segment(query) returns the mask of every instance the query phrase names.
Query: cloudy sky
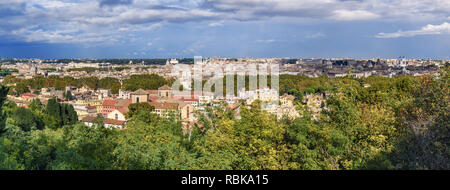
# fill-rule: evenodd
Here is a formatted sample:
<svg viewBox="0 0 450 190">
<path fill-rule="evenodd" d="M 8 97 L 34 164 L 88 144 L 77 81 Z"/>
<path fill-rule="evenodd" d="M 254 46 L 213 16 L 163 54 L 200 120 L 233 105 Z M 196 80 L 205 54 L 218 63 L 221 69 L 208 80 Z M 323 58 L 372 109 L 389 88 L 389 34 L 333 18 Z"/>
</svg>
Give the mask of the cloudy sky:
<svg viewBox="0 0 450 190">
<path fill-rule="evenodd" d="M 373 58 L 377 57 L 394 58 L 401 56 L 412 58 L 427 58 L 450 59 L 450 0 L 0 0 L 0 57 L 35 58 L 141 58 L 192 57 L 196 55 L 210 57 L 332 57 Z"/>
</svg>

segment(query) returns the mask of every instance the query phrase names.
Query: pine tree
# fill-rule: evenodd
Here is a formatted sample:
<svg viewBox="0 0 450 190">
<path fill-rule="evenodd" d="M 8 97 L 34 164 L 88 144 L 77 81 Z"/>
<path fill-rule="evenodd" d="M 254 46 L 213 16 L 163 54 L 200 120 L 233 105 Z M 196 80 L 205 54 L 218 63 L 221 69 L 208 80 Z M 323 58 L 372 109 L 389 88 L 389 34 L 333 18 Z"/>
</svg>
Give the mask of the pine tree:
<svg viewBox="0 0 450 190">
<path fill-rule="evenodd" d="M 55 118 L 56 119 L 58 124 L 60 125 L 63 121 L 61 117 L 61 107 L 59 103 L 57 102 L 56 98 L 51 98 L 50 100 L 49 98 L 46 108 L 46 113 L 51 116 Z M 57 127 L 59 126 L 54 126 Z"/>
<path fill-rule="evenodd" d="M 78 121 L 78 117 L 76 111 L 75 111 L 73 106 L 69 104 L 69 105 L 66 106 L 67 110 L 68 117 L 70 124 L 74 124 Z"/>
<path fill-rule="evenodd" d="M 5 126 L 6 117 L 3 113 L 2 108 L 4 102 L 5 102 L 7 94 L 8 94 L 9 90 L 9 88 L 5 86 L 0 86 L 0 134 L 2 133 Z"/>
</svg>

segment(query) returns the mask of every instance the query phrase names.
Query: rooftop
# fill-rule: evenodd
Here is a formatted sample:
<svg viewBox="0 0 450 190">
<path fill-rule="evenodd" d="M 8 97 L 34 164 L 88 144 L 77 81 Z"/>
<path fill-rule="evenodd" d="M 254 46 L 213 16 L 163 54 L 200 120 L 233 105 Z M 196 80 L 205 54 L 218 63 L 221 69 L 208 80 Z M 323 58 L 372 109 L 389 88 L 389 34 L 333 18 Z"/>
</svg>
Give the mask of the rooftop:
<svg viewBox="0 0 450 190">
<path fill-rule="evenodd" d="M 147 95 L 150 93 L 142 89 L 139 89 L 137 90 L 131 94 L 135 95 Z"/>
<path fill-rule="evenodd" d="M 166 85 L 163 86 L 157 89 L 160 90 L 172 90 L 172 88 Z"/>
</svg>

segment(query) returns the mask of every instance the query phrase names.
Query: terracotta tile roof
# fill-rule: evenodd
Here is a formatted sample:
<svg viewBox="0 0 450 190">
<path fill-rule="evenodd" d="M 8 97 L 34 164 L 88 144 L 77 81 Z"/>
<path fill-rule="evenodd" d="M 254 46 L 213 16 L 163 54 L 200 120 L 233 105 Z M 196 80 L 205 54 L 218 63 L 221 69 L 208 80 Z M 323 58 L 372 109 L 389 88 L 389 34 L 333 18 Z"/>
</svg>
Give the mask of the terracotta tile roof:
<svg viewBox="0 0 450 190">
<path fill-rule="evenodd" d="M 36 97 L 36 95 L 32 93 L 25 93 L 21 95 L 23 96 L 21 97 Z"/>
<path fill-rule="evenodd" d="M 139 89 L 137 90 L 131 94 L 135 95 L 147 95 L 150 93 L 142 89 Z"/>
<path fill-rule="evenodd" d="M 95 109 L 97 107 L 93 106 L 86 106 L 87 109 Z"/>
<path fill-rule="evenodd" d="M 158 90 L 145 90 L 151 95 L 157 95 L 158 94 Z"/>
<path fill-rule="evenodd" d="M 115 120 L 113 119 L 105 118 L 104 123 L 106 124 L 119 125 L 123 125 L 126 121 Z"/>
<path fill-rule="evenodd" d="M 82 119 L 83 122 L 94 123 L 97 119 L 97 117 L 91 116 L 87 116 Z"/>
<path fill-rule="evenodd" d="M 150 95 L 149 97 L 149 101 L 152 102 L 158 101 L 157 100 L 161 97 L 158 96 Z"/>
<path fill-rule="evenodd" d="M 160 90 L 172 90 L 172 88 L 166 85 L 163 86 L 157 89 Z"/>
<path fill-rule="evenodd" d="M 114 105 L 118 102 L 116 100 L 106 99 L 108 100 L 104 100 L 102 104 L 102 106 L 116 106 Z"/>
<path fill-rule="evenodd" d="M 178 103 L 174 103 L 160 102 L 149 102 L 149 104 L 153 106 L 154 108 L 155 106 L 155 109 L 165 110 L 169 109 L 176 110 L 178 107 Z"/>
<path fill-rule="evenodd" d="M 119 99 L 115 105 L 117 107 L 128 107 L 132 102 L 132 100 L 130 99 L 121 99 L 120 101 Z"/>
<path fill-rule="evenodd" d="M 126 107 L 123 107 L 116 109 L 123 114 L 125 114 L 130 110 Z"/>
</svg>

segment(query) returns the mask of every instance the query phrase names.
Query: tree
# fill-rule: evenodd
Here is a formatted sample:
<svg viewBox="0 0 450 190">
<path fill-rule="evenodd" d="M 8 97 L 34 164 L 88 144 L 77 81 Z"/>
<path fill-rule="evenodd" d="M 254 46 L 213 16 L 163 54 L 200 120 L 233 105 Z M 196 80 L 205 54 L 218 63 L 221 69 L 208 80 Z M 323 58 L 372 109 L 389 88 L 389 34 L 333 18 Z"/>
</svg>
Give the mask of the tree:
<svg viewBox="0 0 450 190">
<path fill-rule="evenodd" d="M 3 109 L 2 109 L 8 93 L 9 92 L 9 88 L 2 85 L 0 85 L 0 135 L 3 131 L 5 126 L 6 117 L 4 113 L 3 114 Z"/>
<path fill-rule="evenodd" d="M 26 82 L 21 82 L 17 83 L 14 89 L 15 89 L 18 95 L 20 95 L 27 92 L 31 92 L 29 90 L 28 84 L 27 86 Z"/>
<path fill-rule="evenodd" d="M 72 94 L 70 90 L 67 91 L 63 93 L 65 94 L 63 94 L 66 101 L 74 100 L 73 99 L 73 98 Z"/>
<path fill-rule="evenodd" d="M 45 110 L 47 110 L 44 112 L 55 119 L 57 123 L 57 126 L 49 126 L 55 128 L 65 125 L 70 125 L 74 124 L 78 121 L 78 117 L 76 111 L 75 111 L 73 106 L 69 104 L 61 104 L 57 102 L 56 98 L 50 98 L 48 102 Z"/>
<path fill-rule="evenodd" d="M 287 158 L 289 151 L 286 145 L 283 141 L 285 130 L 284 126 L 277 123 L 275 116 L 261 110 L 259 101 L 255 101 L 250 108 L 241 107 L 241 120 L 226 119 L 229 117 L 225 117 L 217 122 L 217 127 L 207 131 L 204 139 L 195 141 L 194 150 L 200 155 L 197 167 L 200 169 L 213 169 L 216 167 L 220 169 L 234 169 L 239 170 L 243 169 L 256 170 L 271 169 L 271 170 L 291 168 L 291 164 Z"/>
<path fill-rule="evenodd" d="M 33 99 L 29 102 L 28 106 L 30 110 L 31 109 L 33 111 L 38 111 L 42 112 L 44 107 L 41 101 L 39 100 L 41 99 L 36 98 L 34 99 Z"/>
<path fill-rule="evenodd" d="M 29 131 L 33 130 L 42 129 L 44 128 L 44 121 L 28 109 L 22 108 L 24 107 L 19 107 L 14 112 L 12 116 L 13 121 L 14 119 L 14 124 L 21 128 L 24 131 Z"/>
<path fill-rule="evenodd" d="M 115 158 L 112 153 L 117 145 L 116 135 L 117 131 L 115 130 L 107 129 L 103 127 L 87 127 L 81 124 L 76 124 L 72 126 L 61 128 L 62 132 L 62 141 L 64 144 L 59 148 L 51 167 L 53 169 L 70 169 L 74 170 L 93 169 L 103 170 L 112 169 L 116 169 L 113 164 Z"/>
<path fill-rule="evenodd" d="M 114 166 L 120 169 L 128 169 L 133 170 L 137 169 L 156 170 L 164 170 L 189 169 L 194 160 L 193 155 L 188 152 L 180 143 L 183 140 L 181 136 L 172 132 L 171 128 L 175 129 L 181 132 L 181 126 L 179 123 L 167 120 L 161 123 L 147 124 L 141 121 L 131 122 L 127 125 L 127 130 L 122 131 L 117 139 L 118 145 L 113 154 L 116 159 Z"/>
<path fill-rule="evenodd" d="M 418 83 L 413 86 L 413 101 L 405 103 L 404 107 L 400 111 L 400 117 L 399 117 L 401 128 L 400 127 L 401 134 L 395 152 L 391 155 L 398 168 L 403 169 L 443 169 L 448 170 L 450 167 L 450 129 L 449 120 L 450 116 L 449 101 L 450 90 L 449 86 L 450 80 L 450 67 L 446 66 L 441 69 L 438 77 L 432 76 L 424 76 Z"/>
<path fill-rule="evenodd" d="M 61 116 L 61 107 L 59 103 L 57 101 L 55 97 L 54 97 L 50 99 L 49 99 L 45 109 L 47 114 L 55 118 L 58 124 L 58 126 L 49 126 L 52 127 L 59 127 L 62 122 L 63 122 Z"/>
<path fill-rule="evenodd" d="M 126 114 L 126 118 L 129 119 L 135 116 L 140 112 L 147 112 L 149 113 L 153 111 L 154 109 L 154 107 L 149 104 L 145 102 L 140 102 L 142 103 L 138 103 L 130 104 L 128 107 L 129 111 Z"/>
<path fill-rule="evenodd" d="M 123 85 L 124 90 L 129 90 L 134 91 L 140 89 L 157 89 L 165 84 L 170 85 L 169 82 L 164 79 L 164 77 L 154 74 L 147 74 L 143 75 L 133 75 L 128 79 L 124 80 Z"/>
<path fill-rule="evenodd" d="M 119 91 L 121 87 L 121 85 L 118 79 L 116 78 L 107 77 L 100 79 L 98 83 L 98 87 L 101 88 L 106 89 L 110 89 L 112 94 L 118 94 Z"/>
</svg>

